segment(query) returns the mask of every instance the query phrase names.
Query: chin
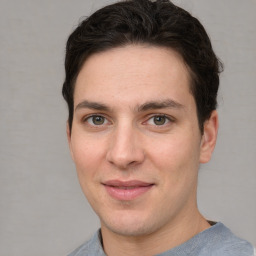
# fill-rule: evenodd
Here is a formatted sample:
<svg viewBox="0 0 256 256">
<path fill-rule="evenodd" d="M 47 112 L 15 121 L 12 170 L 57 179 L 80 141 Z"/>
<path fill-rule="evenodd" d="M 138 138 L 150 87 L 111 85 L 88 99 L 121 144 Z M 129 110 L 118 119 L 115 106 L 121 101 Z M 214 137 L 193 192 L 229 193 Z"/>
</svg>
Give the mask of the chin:
<svg viewBox="0 0 256 256">
<path fill-rule="evenodd" d="M 123 215 L 121 218 L 117 217 L 114 219 L 109 219 L 101 222 L 102 226 L 106 228 L 108 230 L 116 234 L 123 236 L 132 236 L 136 237 L 148 235 L 154 232 L 155 230 L 154 225 L 152 220 L 147 219 L 140 217 L 130 216 L 126 217 L 126 219 Z"/>
<path fill-rule="evenodd" d="M 147 235 L 151 233 L 149 227 L 141 226 L 133 226 L 135 227 L 129 226 L 124 226 L 120 227 L 112 226 L 111 227 L 107 227 L 110 231 L 121 236 L 127 236 L 134 237 L 138 237 Z"/>
</svg>

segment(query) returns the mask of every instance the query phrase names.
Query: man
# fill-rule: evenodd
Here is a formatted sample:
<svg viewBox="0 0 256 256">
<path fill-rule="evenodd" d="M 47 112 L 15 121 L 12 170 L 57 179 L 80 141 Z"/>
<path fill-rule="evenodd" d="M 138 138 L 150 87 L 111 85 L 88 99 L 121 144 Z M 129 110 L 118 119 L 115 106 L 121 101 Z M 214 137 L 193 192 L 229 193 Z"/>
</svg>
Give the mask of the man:
<svg viewBox="0 0 256 256">
<path fill-rule="evenodd" d="M 184 10 L 167 1 L 134 0 L 120 2 L 101 9 L 82 22 L 68 39 L 65 64 L 66 78 L 63 87 L 63 95 L 69 106 L 69 119 L 67 125 L 67 133 L 71 155 L 75 163 L 80 183 L 84 193 L 100 220 L 101 228 L 90 241 L 84 244 L 70 255 L 74 256 L 91 255 L 176 255 L 253 256 L 253 248 L 251 244 L 237 237 L 221 223 L 217 223 L 206 220 L 198 211 L 196 195 L 199 164 L 209 162 L 216 142 L 218 126 L 218 116 L 216 110 L 216 100 L 219 83 L 219 75 L 222 65 L 213 52 L 209 38 L 200 22 Z"/>
</svg>

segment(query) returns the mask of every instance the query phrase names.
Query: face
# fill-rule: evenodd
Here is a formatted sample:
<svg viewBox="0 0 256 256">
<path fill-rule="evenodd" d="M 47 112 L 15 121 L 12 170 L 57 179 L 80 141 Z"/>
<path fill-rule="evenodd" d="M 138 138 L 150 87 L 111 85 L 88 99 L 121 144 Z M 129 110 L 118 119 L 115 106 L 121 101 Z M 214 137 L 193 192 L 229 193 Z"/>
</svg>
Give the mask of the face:
<svg viewBox="0 0 256 256">
<path fill-rule="evenodd" d="M 200 134 L 194 99 L 189 89 L 189 74 L 180 56 L 175 52 L 165 48 L 144 46 L 126 46 L 93 55 L 86 61 L 79 74 L 76 82 L 74 94 L 74 117 L 71 134 L 68 127 L 68 137 L 71 154 L 75 163 L 82 190 L 101 221 L 102 229 L 122 235 L 142 236 L 162 230 L 196 211 L 196 193 L 198 169 L 200 162 L 208 162 L 215 143 L 216 127 L 216 118 L 212 117 L 206 125 L 204 135 Z"/>
</svg>

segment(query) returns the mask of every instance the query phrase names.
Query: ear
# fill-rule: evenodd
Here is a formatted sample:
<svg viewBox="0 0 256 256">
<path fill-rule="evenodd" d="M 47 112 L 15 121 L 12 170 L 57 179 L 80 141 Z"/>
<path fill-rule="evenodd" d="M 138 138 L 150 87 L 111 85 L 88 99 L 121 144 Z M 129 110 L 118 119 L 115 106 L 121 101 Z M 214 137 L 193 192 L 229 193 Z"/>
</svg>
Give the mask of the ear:
<svg viewBox="0 0 256 256">
<path fill-rule="evenodd" d="M 66 127 L 66 131 L 68 142 L 70 152 L 71 156 L 71 157 L 74 161 L 72 146 L 71 139 L 71 132 L 70 128 L 69 123 L 67 120 Z"/>
<path fill-rule="evenodd" d="M 214 110 L 211 114 L 210 118 L 204 123 L 204 133 L 202 137 L 201 143 L 200 158 L 200 163 L 206 163 L 210 160 L 214 149 L 216 144 L 218 129 L 219 124 L 218 119 L 218 115 L 216 110 Z"/>
</svg>

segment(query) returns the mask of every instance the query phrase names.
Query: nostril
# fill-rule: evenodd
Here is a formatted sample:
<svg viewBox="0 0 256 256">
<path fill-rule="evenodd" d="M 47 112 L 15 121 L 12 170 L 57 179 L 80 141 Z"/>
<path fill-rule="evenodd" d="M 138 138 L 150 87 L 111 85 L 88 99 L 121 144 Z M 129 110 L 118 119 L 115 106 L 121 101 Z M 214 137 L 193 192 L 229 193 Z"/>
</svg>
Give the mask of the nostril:
<svg viewBox="0 0 256 256">
<path fill-rule="evenodd" d="M 140 154 L 134 152 L 129 154 L 122 154 L 118 153 L 116 154 L 113 152 L 107 154 L 107 161 L 113 165 L 114 165 L 120 169 L 126 169 L 129 167 L 137 165 L 143 162 L 144 158 L 143 154 L 140 153 Z"/>
</svg>

